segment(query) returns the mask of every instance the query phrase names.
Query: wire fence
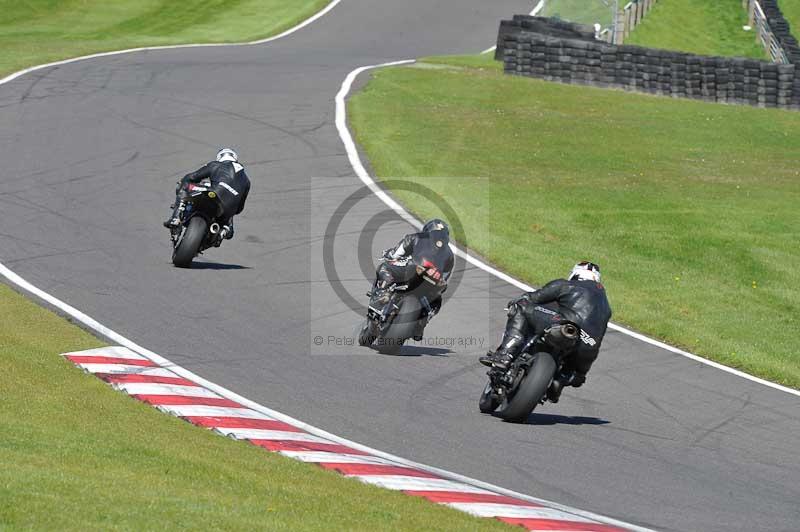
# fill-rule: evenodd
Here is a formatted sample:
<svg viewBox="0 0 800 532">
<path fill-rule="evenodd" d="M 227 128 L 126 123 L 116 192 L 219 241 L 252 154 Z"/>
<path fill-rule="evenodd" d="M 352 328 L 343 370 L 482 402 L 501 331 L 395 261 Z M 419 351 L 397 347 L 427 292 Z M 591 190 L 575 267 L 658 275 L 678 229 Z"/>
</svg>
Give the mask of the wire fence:
<svg viewBox="0 0 800 532">
<path fill-rule="evenodd" d="M 742 6 L 747 10 L 748 16 L 748 24 L 755 30 L 757 39 L 762 45 L 769 55 L 773 62 L 785 64 L 790 62 L 785 51 L 776 35 L 771 27 L 768 19 L 761 4 L 758 0 L 742 0 Z"/>
<path fill-rule="evenodd" d="M 544 5 L 540 15 L 576 23 L 594 26 L 596 38 L 614 44 L 623 44 L 634 30 L 644 19 L 658 0 L 630 0 L 623 4 L 623 0 L 544 0 Z M 790 56 L 776 32 L 770 23 L 771 19 L 765 12 L 762 0 L 742 0 L 742 7 L 747 10 L 749 25 L 755 32 L 756 38 L 762 45 L 773 62 L 783 64 L 792 62 Z"/>
</svg>

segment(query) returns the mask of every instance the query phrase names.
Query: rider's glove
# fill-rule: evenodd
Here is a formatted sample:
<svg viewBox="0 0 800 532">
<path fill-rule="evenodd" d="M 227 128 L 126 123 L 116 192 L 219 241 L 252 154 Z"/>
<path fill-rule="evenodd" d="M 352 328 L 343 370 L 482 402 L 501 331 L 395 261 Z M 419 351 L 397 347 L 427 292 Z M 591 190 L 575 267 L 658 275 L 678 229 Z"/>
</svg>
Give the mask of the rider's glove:
<svg viewBox="0 0 800 532">
<path fill-rule="evenodd" d="M 527 305 L 530 301 L 529 297 L 529 293 L 525 293 L 520 296 L 516 298 L 509 301 L 507 305 L 509 309 L 519 304 L 523 305 Z"/>
</svg>

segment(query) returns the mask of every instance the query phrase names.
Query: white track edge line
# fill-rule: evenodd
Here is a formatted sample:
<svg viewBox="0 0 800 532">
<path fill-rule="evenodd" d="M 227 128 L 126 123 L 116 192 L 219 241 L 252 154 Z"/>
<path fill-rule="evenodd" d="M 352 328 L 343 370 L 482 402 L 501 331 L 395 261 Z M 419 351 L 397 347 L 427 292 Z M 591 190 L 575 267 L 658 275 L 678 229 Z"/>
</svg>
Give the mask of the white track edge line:
<svg viewBox="0 0 800 532">
<path fill-rule="evenodd" d="M 530 496 L 462 475 L 419 463 L 357 443 L 328 432 L 257 403 L 200 376 L 143 347 L 54 296 L 33 285 L 0 262 L 0 274 L 17 287 L 33 295 L 66 314 L 98 334 L 121 346 L 126 347 L 178 375 L 193 381 L 257 413 L 288 423 L 309 433 L 372 455 L 390 460 L 398 464 L 428 472 L 446 479 L 546 506 L 599 522 L 621 527 L 637 532 L 652 532 L 651 530 L 612 518 L 570 507 L 548 500 Z M 170 408 L 165 407 L 162 411 L 169 412 Z"/>
<path fill-rule="evenodd" d="M 279 34 L 259 40 L 240 43 L 206 43 L 184 44 L 143 47 L 96 53 L 34 66 L 13 73 L 0 80 L 0 86 L 26 74 L 43 69 L 89 59 L 146 51 L 221 46 L 246 46 L 264 44 L 287 36 L 311 24 L 326 14 L 338 5 L 342 0 L 332 0 L 325 8 L 306 19 Z"/>
<path fill-rule="evenodd" d="M 423 224 L 399 204 L 376 183 L 366 170 L 361 160 L 346 121 L 346 99 L 353 83 L 358 75 L 368 70 L 414 63 L 416 61 L 412 59 L 359 67 L 348 74 L 336 96 L 336 126 L 354 171 L 361 181 L 383 202 L 414 227 L 420 229 Z M 654 346 L 762 385 L 799 397 L 800 391 L 763 379 L 672 346 L 613 323 L 609 323 L 608 328 Z M 494 276 L 525 291 L 535 291 L 536 289 L 490 266 L 451 243 L 450 246 L 456 255 L 463 257 L 466 261 Z"/>
<path fill-rule="evenodd" d="M 537 4 L 529 14 L 529 16 L 536 16 L 543 8 L 545 4 L 545 0 L 539 0 L 538 4 Z M 488 54 L 496 50 L 496 45 L 493 46 L 481 52 L 480 51 L 480 55 Z"/>
</svg>

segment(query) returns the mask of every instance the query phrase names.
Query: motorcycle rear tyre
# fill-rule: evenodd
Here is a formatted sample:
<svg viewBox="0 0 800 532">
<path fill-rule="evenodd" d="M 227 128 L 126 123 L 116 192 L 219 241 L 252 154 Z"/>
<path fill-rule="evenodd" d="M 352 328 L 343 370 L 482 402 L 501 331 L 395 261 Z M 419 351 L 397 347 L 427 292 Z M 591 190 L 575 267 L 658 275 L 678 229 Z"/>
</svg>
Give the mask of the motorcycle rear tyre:
<svg viewBox="0 0 800 532">
<path fill-rule="evenodd" d="M 174 266 L 181 268 L 187 268 L 191 267 L 192 261 L 198 253 L 208 230 L 208 224 L 206 220 L 200 216 L 194 216 L 189 222 L 181 238 L 175 247 L 172 259 Z"/>
<path fill-rule="evenodd" d="M 506 421 L 515 422 L 524 422 L 539 403 L 546 393 L 548 387 L 554 376 L 558 366 L 552 355 L 546 352 L 538 352 L 531 367 L 519 385 L 517 390 L 511 399 L 503 402 L 496 411 L 497 415 Z"/>
</svg>

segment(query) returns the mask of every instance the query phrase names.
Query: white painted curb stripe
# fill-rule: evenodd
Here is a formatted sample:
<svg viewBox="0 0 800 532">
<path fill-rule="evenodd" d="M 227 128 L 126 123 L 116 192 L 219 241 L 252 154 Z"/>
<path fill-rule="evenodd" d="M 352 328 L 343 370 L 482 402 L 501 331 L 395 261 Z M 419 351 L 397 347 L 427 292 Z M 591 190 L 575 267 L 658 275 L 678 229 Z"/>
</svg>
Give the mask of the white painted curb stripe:
<svg viewBox="0 0 800 532">
<path fill-rule="evenodd" d="M 113 383 L 112 387 L 118 390 L 123 391 L 131 395 L 160 395 L 177 396 L 194 397 L 221 398 L 221 396 L 205 388 L 197 386 L 176 385 L 145 383 Z"/>
<path fill-rule="evenodd" d="M 569 521 L 592 522 L 581 517 L 556 510 L 542 507 L 529 507 L 514 505 L 486 503 L 445 503 L 445 505 L 480 517 L 497 517 L 536 518 Z"/>
<path fill-rule="evenodd" d="M 232 417 L 248 419 L 271 420 L 275 418 L 249 408 L 220 407 L 216 406 L 196 405 L 154 405 L 161 411 L 180 417 Z"/>
<path fill-rule="evenodd" d="M 90 357 L 100 357 L 104 358 L 111 357 L 116 358 L 131 359 L 146 360 L 146 358 L 125 347 L 117 346 L 108 346 L 110 347 L 98 348 L 84 351 L 65 353 L 61 355 L 65 357 L 71 356 Z"/>
<path fill-rule="evenodd" d="M 354 475 L 353 478 L 357 478 L 366 483 L 375 485 L 389 489 L 403 491 L 450 491 L 464 493 L 492 493 L 484 489 L 454 481 L 445 479 L 435 479 L 412 476 L 394 475 Z"/>
<path fill-rule="evenodd" d="M 354 464 L 398 465 L 395 462 L 374 456 L 312 451 L 279 451 L 279 453 L 285 456 L 309 463 L 331 463 Z"/>
<path fill-rule="evenodd" d="M 335 124 L 354 171 L 361 181 L 385 204 L 415 228 L 420 229 L 423 224 L 380 188 L 366 170 L 360 158 L 354 141 L 347 125 L 346 99 L 354 82 L 358 75 L 368 70 L 414 63 L 416 60 L 403 60 L 374 65 L 359 67 L 348 74 L 335 98 L 336 112 Z M 737 376 L 792 395 L 800 397 L 800 391 L 760 378 L 677 348 L 610 322 L 608 328 L 654 346 Z M 450 246 L 454 253 L 480 269 L 524 291 L 535 291 L 536 289 L 492 267 L 451 243 Z"/>
<path fill-rule="evenodd" d="M 218 427 L 214 431 L 226 436 L 236 439 L 243 440 L 262 440 L 285 441 L 294 441 L 320 443 L 335 443 L 327 439 L 316 436 L 303 432 L 293 432 L 276 430 L 258 429 L 234 429 Z"/>
<path fill-rule="evenodd" d="M 338 5 L 342 0 L 332 0 L 324 9 L 293 27 L 277 35 L 259 40 L 242 43 L 211 43 L 189 44 L 143 47 L 106 52 L 91 54 L 35 66 L 18 71 L 0 79 L 0 86 L 26 74 L 43 69 L 89 59 L 119 55 L 142 51 L 163 50 L 185 48 L 212 47 L 219 46 L 247 46 L 263 44 L 285 37 L 311 24 L 326 14 Z"/>
<path fill-rule="evenodd" d="M 539 0 L 538 4 L 537 4 L 529 14 L 531 16 L 536 16 L 542 10 L 545 5 L 545 0 Z M 495 45 L 481 52 L 481 55 L 485 54 L 490 53 L 496 50 L 497 46 Z"/>
<path fill-rule="evenodd" d="M 144 374 L 154 376 L 160 376 L 173 377 L 178 376 L 167 370 L 158 368 L 120 364 L 106 364 L 84 363 L 76 364 L 89 373 L 128 374 Z"/>
</svg>

